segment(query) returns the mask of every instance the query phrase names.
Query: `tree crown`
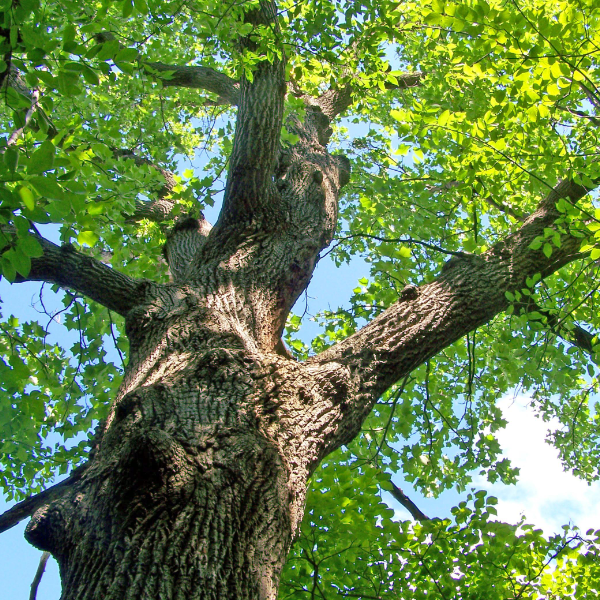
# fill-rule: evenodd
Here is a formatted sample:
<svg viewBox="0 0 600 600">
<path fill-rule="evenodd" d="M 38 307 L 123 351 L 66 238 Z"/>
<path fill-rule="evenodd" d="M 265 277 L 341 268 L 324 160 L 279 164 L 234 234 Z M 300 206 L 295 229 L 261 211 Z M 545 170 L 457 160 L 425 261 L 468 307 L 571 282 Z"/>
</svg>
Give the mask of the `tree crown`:
<svg viewBox="0 0 600 600">
<path fill-rule="evenodd" d="M 63 296 L 65 327 L 80 334 L 72 348 L 48 339 L 44 326 L 6 314 L 0 328 L 1 487 L 9 498 L 22 498 L 84 460 L 90 444 L 81 438 L 106 414 L 123 372 L 104 348 L 113 345 L 123 357 L 129 351 L 122 318 L 138 279 L 164 284 L 186 279 L 168 259 L 170 237 L 186 216 L 198 220 L 206 206 L 224 202 L 216 227 L 228 233 L 227 223 L 244 222 L 235 235 L 268 230 L 271 211 L 280 216 L 290 207 L 274 203 L 268 187 L 283 179 L 294 148 L 328 147 L 340 189 L 339 216 L 329 213 L 333 258 L 338 264 L 362 256 L 370 264 L 371 276 L 361 280 L 345 307 L 317 314 L 323 331 L 309 343 L 297 335 L 302 318 L 288 311 L 304 285 L 289 293 L 284 339 L 298 361 L 325 355 L 412 291 L 456 270 L 467 272 L 491 255 L 517 263 L 516 241 L 541 259 L 516 286 L 503 291 L 504 305 L 441 351 L 421 360 L 381 396 L 357 438 L 326 461 L 313 483 L 303 535 L 287 568 L 285 591 L 291 596 L 332 585 L 349 597 L 385 585 L 394 593 L 418 560 L 432 593 L 447 594 L 460 583 L 462 597 L 536 597 L 533 590 L 563 590 L 589 569 L 595 546 L 572 531 L 546 541 L 535 530 L 492 522 L 494 500 L 476 494 L 455 510 L 453 520 L 398 525 L 373 494 L 382 489 L 401 494 L 390 478 L 399 472 L 421 492 L 434 496 L 451 487 L 465 492 L 476 473 L 512 484 L 518 473 L 503 457 L 495 433 L 506 424 L 496 401 L 517 386 L 531 394 L 533 411 L 557 424 L 549 435 L 566 467 L 588 481 L 598 480 L 596 301 L 600 242 L 600 209 L 593 191 L 598 183 L 597 137 L 600 94 L 597 83 L 600 12 L 592 0 L 426 2 L 170 2 L 159 0 L 76 2 L 5 0 L 2 4 L 0 79 L 3 101 L 0 221 L 5 242 L 0 262 L 6 281 L 44 280 L 73 289 L 68 280 L 39 265 L 55 251 L 75 270 L 79 260 L 95 259 L 100 279 L 105 265 L 122 274 L 123 297 L 105 298 L 82 284 Z M 467 574 L 466 561 L 458 567 L 462 578 L 447 572 L 444 554 L 464 561 L 477 543 L 483 565 L 525 563 L 500 587 L 499 573 Z M 529 239 L 530 216 L 551 203 L 553 212 Z M 39 237 L 46 231 L 56 232 L 61 248 Z M 549 562 L 557 566 L 552 583 L 544 580 Z M 340 556 L 358 568 L 352 579 Z M 252 119 L 257 110 L 268 116 L 264 124 Z M 250 208 L 239 209 L 242 195 Z M 441 542 L 431 550 L 431 536 Z"/>
</svg>

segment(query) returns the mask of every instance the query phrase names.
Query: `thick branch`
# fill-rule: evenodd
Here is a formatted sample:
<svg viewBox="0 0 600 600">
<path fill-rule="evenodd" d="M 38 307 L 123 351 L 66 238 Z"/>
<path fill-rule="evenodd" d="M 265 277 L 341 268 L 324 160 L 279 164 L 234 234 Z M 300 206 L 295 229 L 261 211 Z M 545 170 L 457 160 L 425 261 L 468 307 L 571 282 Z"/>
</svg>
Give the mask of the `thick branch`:
<svg viewBox="0 0 600 600">
<path fill-rule="evenodd" d="M 13 527 L 26 518 L 31 516 L 37 510 L 53 500 L 58 498 L 74 483 L 80 479 L 86 469 L 85 465 L 74 470 L 72 474 L 66 479 L 51 487 L 18 503 L 0 515 L 0 534 Z"/>
<path fill-rule="evenodd" d="M 150 75 L 162 82 L 164 87 L 184 87 L 194 89 L 200 89 L 214 93 L 219 97 L 219 104 L 225 104 L 238 105 L 240 94 L 240 83 L 212 68 L 201 66 L 187 66 L 171 65 L 160 62 L 143 62 L 142 65 Z M 95 40 L 100 44 L 115 40 L 115 35 L 111 32 L 106 31 L 95 34 Z M 126 48 L 120 44 L 120 48 Z"/>
<path fill-rule="evenodd" d="M 157 198 L 159 199 L 148 201 L 136 201 L 134 213 L 128 219 L 128 221 L 135 222 L 145 219 L 157 223 L 161 223 L 173 218 L 173 211 L 176 205 L 173 201 L 167 198 Z"/>
<path fill-rule="evenodd" d="M 158 198 L 148 201 L 136 201 L 135 212 L 128 219 L 128 221 L 139 221 L 143 219 L 147 219 L 154 222 L 160 223 L 173 218 L 173 210 L 177 204 L 169 197 L 177 183 L 174 174 L 170 171 L 156 164 L 147 158 L 141 157 L 129 150 L 113 149 L 113 155 L 117 158 L 132 159 L 136 165 L 147 165 L 158 172 L 161 176 L 163 180 L 163 184 L 156 190 Z"/>
<path fill-rule="evenodd" d="M 18 276 L 16 283 L 27 281 L 46 281 L 80 293 L 110 309 L 124 316 L 143 299 L 144 294 L 149 282 L 129 277 L 93 258 L 77 252 L 71 245 L 59 246 L 37 235 L 37 239 L 44 251 L 41 257 L 31 259 L 31 269 L 27 277 Z M 5 239 L 9 237 L 5 230 L 3 234 Z"/>
<path fill-rule="evenodd" d="M 205 243 L 212 227 L 203 217 L 199 219 L 189 217 L 179 219 L 167 237 L 167 241 L 164 247 L 164 254 L 168 264 L 172 280 L 177 283 L 185 281 L 190 271 L 194 268 L 192 264 L 193 259 L 197 254 Z"/>
<path fill-rule="evenodd" d="M 238 105 L 240 100 L 240 83 L 214 69 L 202 66 L 177 66 L 156 62 L 143 63 L 148 69 L 149 73 L 159 79 L 165 87 L 181 87 L 204 90 L 215 94 L 219 97 L 218 104 Z M 161 78 L 160 73 L 169 73 Z"/>
<path fill-rule="evenodd" d="M 437 280 L 421 287 L 409 287 L 404 290 L 399 301 L 358 332 L 311 360 L 319 364 L 336 363 L 347 370 L 352 381 L 352 407 L 349 417 L 357 423 L 368 413 L 372 404 L 387 388 L 428 359 L 507 308 L 508 303 L 504 293 L 525 287 L 527 278 L 539 272 L 544 278 L 579 256 L 580 239 L 567 234 L 562 235 L 560 248 L 554 248 L 549 259 L 542 251 L 529 249 L 531 243 L 537 236 L 543 236 L 545 228 L 552 228 L 561 215 L 556 208 L 556 202 L 561 198 L 568 198 L 574 203 L 589 191 L 570 181 L 564 181 L 556 187 L 525 222 L 519 230 L 480 256 L 468 255 L 453 258 L 446 264 Z"/>
<path fill-rule="evenodd" d="M 246 76 L 242 81 L 234 142 L 230 159 L 230 165 L 221 216 L 219 220 L 247 223 L 252 221 L 256 216 L 276 209 L 276 191 L 272 182 L 272 175 L 279 150 L 285 92 L 285 60 L 279 38 L 280 34 L 276 18 L 276 4 L 271 0 L 261 0 L 259 8 L 246 14 L 245 21 L 253 24 L 256 29 L 270 27 L 275 38 L 274 43 L 279 46 L 280 57 L 274 54 L 271 62 L 263 57 L 254 69 L 251 82 Z M 249 37 L 242 40 L 242 49 L 255 53 L 261 50 L 257 43 Z"/>
</svg>

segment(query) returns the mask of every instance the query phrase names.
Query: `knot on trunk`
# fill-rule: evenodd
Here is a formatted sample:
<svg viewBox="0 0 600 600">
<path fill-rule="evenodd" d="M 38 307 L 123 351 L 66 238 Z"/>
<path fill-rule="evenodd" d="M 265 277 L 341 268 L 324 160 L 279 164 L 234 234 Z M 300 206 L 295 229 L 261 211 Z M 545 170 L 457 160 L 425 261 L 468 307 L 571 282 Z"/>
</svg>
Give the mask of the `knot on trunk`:
<svg viewBox="0 0 600 600">
<path fill-rule="evenodd" d="M 189 216 L 182 216 L 176 223 L 171 231 L 167 236 L 167 240 L 163 248 L 163 254 L 169 266 L 171 277 L 173 281 L 183 281 L 192 263 L 194 257 L 204 245 L 212 227 L 201 214 L 199 219 Z"/>
<path fill-rule="evenodd" d="M 349 183 L 350 179 L 351 171 L 351 163 L 349 159 L 344 155 L 333 155 L 332 157 L 336 163 L 338 168 L 339 186 L 340 189 Z"/>
<path fill-rule="evenodd" d="M 114 481 L 116 495 L 120 505 L 129 507 L 134 502 L 151 495 L 156 500 L 157 496 L 169 497 L 185 488 L 196 472 L 185 448 L 172 436 L 160 429 L 146 425 L 142 429 L 129 437 L 120 452 L 119 460 L 115 467 Z"/>
<path fill-rule="evenodd" d="M 41 550 L 53 553 L 64 543 L 64 534 L 67 528 L 67 520 L 61 506 L 62 500 L 51 503 L 37 510 L 33 515 L 25 530 L 25 539 L 34 546 Z"/>
</svg>

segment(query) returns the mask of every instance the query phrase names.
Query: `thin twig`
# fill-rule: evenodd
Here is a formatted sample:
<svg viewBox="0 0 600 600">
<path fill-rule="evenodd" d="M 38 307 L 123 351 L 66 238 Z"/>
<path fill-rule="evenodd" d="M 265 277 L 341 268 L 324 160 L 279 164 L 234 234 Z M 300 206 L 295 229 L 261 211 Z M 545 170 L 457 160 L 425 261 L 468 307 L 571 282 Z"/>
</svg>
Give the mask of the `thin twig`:
<svg viewBox="0 0 600 600">
<path fill-rule="evenodd" d="M 25 129 L 28 125 L 33 115 L 37 108 L 40 96 L 39 90 L 35 88 L 32 92 L 32 100 L 31 105 L 27 112 L 25 116 L 24 122 L 22 126 L 14 131 L 13 132 L 7 142 L 7 146 L 0 152 L 0 154 L 4 154 L 7 148 L 15 144 L 22 135 Z"/>
<path fill-rule="evenodd" d="M 448 250 L 436 245 L 409 237 L 403 238 L 387 238 L 370 234 L 362 233 L 356 233 L 336 239 L 338 243 L 332 248 L 332 250 L 343 242 L 350 239 L 357 237 L 372 239 L 385 243 L 395 243 L 416 244 L 448 255 L 461 257 L 465 256 L 466 252 Z M 327 255 L 323 255 L 322 258 Z"/>
<path fill-rule="evenodd" d="M 48 560 L 50 556 L 50 552 L 44 551 L 41 556 L 37 570 L 31 585 L 31 590 L 29 600 L 36 600 L 37 592 L 40 583 Z"/>
<path fill-rule="evenodd" d="M 125 365 L 125 360 L 123 354 L 120 349 L 118 345 L 118 341 L 114 329 L 114 323 L 112 317 L 112 311 L 108 310 L 110 325 L 110 331 L 113 342 L 116 349 L 120 357 L 122 367 L 126 366 Z"/>
<path fill-rule="evenodd" d="M 429 517 L 424 514 L 419 508 L 403 491 L 403 490 L 390 481 L 393 489 L 389 490 L 391 495 L 405 508 L 409 511 L 413 518 L 418 521 L 429 520 Z"/>
</svg>

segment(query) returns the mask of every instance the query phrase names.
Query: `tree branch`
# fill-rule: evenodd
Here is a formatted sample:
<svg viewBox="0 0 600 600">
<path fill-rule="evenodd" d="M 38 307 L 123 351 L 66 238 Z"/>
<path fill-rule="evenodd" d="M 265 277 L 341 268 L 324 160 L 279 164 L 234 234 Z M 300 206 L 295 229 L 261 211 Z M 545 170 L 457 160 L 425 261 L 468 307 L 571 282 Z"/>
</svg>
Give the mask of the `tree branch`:
<svg viewBox="0 0 600 600">
<path fill-rule="evenodd" d="M 308 96 L 302 96 L 309 105 L 318 106 L 330 120 L 342 113 L 352 105 L 352 96 L 357 86 L 351 83 L 341 88 L 337 89 L 332 88 L 317 98 L 313 98 Z M 387 81 L 385 85 L 386 89 L 397 89 L 402 90 L 414 87 L 419 86 L 424 76 L 420 71 L 413 73 L 403 73 L 397 77 L 397 84 Z"/>
<path fill-rule="evenodd" d="M 182 66 L 148 61 L 141 63 L 148 74 L 160 81 L 166 87 L 183 87 L 193 89 L 201 89 L 215 94 L 219 97 L 216 102 L 209 102 L 215 105 L 226 105 L 239 106 L 241 99 L 241 84 L 227 75 L 212 68 L 199 65 L 192 65 Z M 302 98 L 309 106 L 319 107 L 330 120 L 345 111 L 352 103 L 352 94 L 357 88 L 356 84 L 351 83 L 341 88 L 331 89 L 316 98 L 303 94 L 295 88 L 295 95 Z M 401 74 L 396 77 L 397 83 L 389 81 L 385 82 L 385 89 L 398 89 L 402 90 L 418 86 L 424 77 L 423 73 L 419 72 Z M 261 11 L 254 11 L 249 20 L 258 18 L 257 23 L 275 23 L 275 13 L 269 6 L 269 0 L 263 0 Z M 101 32 L 94 35 L 98 43 L 104 43 L 115 39 L 115 35 L 110 32 Z M 289 82 L 294 89 L 294 81 Z M 243 40 L 242 46 L 248 42 Z"/>
<path fill-rule="evenodd" d="M 147 165 L 156 170 L 162 176 L 164 183 L 157 191 L 158 199 L 147 201 L 136 201 L 136 210 L 127 220 L 136 221 L 146 219 L 156 222 L 162 222 L 171 218 L 173 209 L 177 204 L 165 198 L 171 194 L 176 184 L 175 176 L 172 172 L 158 165 L 149 159 L 138 155 L 133 150 L 113 148 L 112 153 L 116 159 L 132 159 L 136 165 Z M 27 88 L 18 71 L 13 67 L 8 78 L 8 84 L 19 92 L 32 97 L 32 104 L 25 117 L 23 126 L 16 130 L 10 137 L 5 148 L 0 151 L 0 156 L 4 153 L 7 147 L 13 145 L 22 134 L 26 127 L 31 126 L 33 130 L 38 130 L 31 121 L 33 114 L 37 111 L 47 124 L 48 128 L 48 139 L 52 139 L 57 135 L 58 131 L 50 119 L 39 105 L 39 94 L 38 90 L 31 91 Z M 69 151 L 64 146 L 62 150 Z"/>
<path fill-rule="evenodd" d="M 246 77 L 242 79 L 234 140 L 221 215 L 216 227 L 220 226 L 221 220 L 243 225 L 253 221 L 261 213 L 272 218 L 277 209 L 277 193 L 272 181 L 272 174 L 279 151 L 285 93 L 285 59 L 278 26 L 276 5 L 273 0 L 261 0 L 259 7 L 245 14 L 245 22 L 252 24 L 255 29 L 270 27 L 273 32 L 280 56 L 273 54 L 272 63 L 263 57 L 252 73 L 252 82 Z M 241 41 L 242 50 L 254 53 L 261 51 L 259 44 L 248 36 Z"/>
<path fill-rule="evenodd" d="M 194 269 L 193 260 L 204 244 L 205 244 L 212 227 L 202 216 L 200 219 L 189 217 L 179 219 L 167 237 L 167 241 L 164 247 L 163 251 L 168 264 L 172 280 L 177 283 L 185 281 L 190 271 Z"/>
<path fill-rule="evenodd" d="M 515 303 L 515 309 L 520 309 L 527 313 L 537 312 L 545 318 L 547 327 L 557 336 L 569 343 L 583 350 L 589 354 L 593 352 L 593 341 L 596 336 L 578 325 L 573 325 L 571 329 L 567 328 L 556 313 L 538 306 L 531 298 L 525 302 Z"/>
<path fill-rule="evenodd" d="M 70 486 L 81 478 L 86 468 L 86 464 L 73 471 L 71 475 L 66 479 L 53 486 L 18 503 L 0 515 L 0 534 L 13 527 L 26 518 L 31 516 L 37 510 L 46 504 L 60 497 Z"/>
<path fill-rule="evenodd" d="M 142 301 L 150 282 L 129 277 L 93 258 L 77 252 L 71 245 L 59 246 L 40 236 L 35 236 L 43 249 L 43 255 L 38 258 L 32 258 L 30 273 L 25 277 L 18 275 L 16 283 L 27 281 L 46 281 L 80 293 L 123 316 Z M 3 246 L 10 245 L 10 232 L 5 229 L 0 231 L 0 233 L 5 238 Z"/>
<path fill-rule="evenodd" d="M 161 62 L 143 61 L 142 65 L 148 74 L 158 80 L 166 87 L 182 87 L 194 89 L 200 89 L 214 93 L 220 98 L 217 104 L 225 104 L 238 105 L 240 96 L 240 83 L 226 75 L 214 69 L 200 65 L 184 66 L 166 64 Z M 101 44 L 117 39 L 112 32 L 104 31 L 95 34 L 94 39 Z M 119 44 L 120 48 L 125 49 L 123 45 Z"/>
<path fill-rule="evenodd" d="M 136 165 L 147 165 L 158 172 L 163 177 L 163 184 L 160 188 L 156 190 L 158 198 L 147 201 L 143 201 L 137 200 L 134 213 L 126 220 L 132 222 L 139 221 L 143 219 L 147 219 L 156 223 L 160 223 L 173 218 L 173 213 L 176 203 L 168 198 L 176 185 L 175 175 L 170 171 L 156 164 L 149 159 L 139 156 L 130 150 L 114 149 L 112 154 L 117 158 L 132 159 Z"/>
<path fill-rule="evenodd" d="M 392 484 L 392 488 L 389 492 L 403 507 L 407 509 L 413 518 L 420 521 L 430 520 L 405 493 L 397 486 L 393 482 L 389 482 Z"/>
<path fill-rule="evenodd" d="M 387 238 L 375 235 L 363 233 L 357 233 L 355 234 L 351 234 L 343 237 L 337 238 L 338 244 L 350 239 L 358 237 L 361 238 L 373 239 L 385 243 L 394 243 L 413 244 L 421 246 L 440 253 L 456 257 L 468 256 L 467 253 L 460 251 L 453 251 L 445 249 L 438 245 L 415 239 L 411 237 L 391 238 Z"/>
<path fill-rule="evenodd" d="M 580 238 L 562 233 L 560 248 L 554 248 L 549 258 L 540 250 L 531 250 L 530 245 L 536 237 L 543 236 L 545 228 L 553 228 L 556 220 L 562 216 L 556 208 L 557 201 L 563 197 L 575 202 L 587 194 L 589 190 L 571 181 L 562 181 L 542 202 L 536 211 L 526 220 L 521 228 L 483 254 L 454 257 L 444 265 L 440 276 L 433 282 L 419 287 L 407 286 L 397 302 L 355 334 L 307 362 L 325 365 L 336 364 L 347 373 L 350 409 L 345 419 L 350 430 L 340 429 L 338 435 L 344 438 L 355 434 L 375 401 L 385 390 L 425 361 L 507 308 L 508 303 L 504 293 L 525 287 L 527 278 L 539 272 L 543 278 L 579 257 Z"/>
<path fill-rule="evenodd" d="M 31 105 L 27 111 L 24 118 L 23 125 L 12 132 L 7 142 L 7 144 L 0 154 L 3 154 L 7 148 L 15 144 L 20 137 L 22 136 L 24 131 L 28 126 L 38 106 L 40 95 L 39 90 L 34 89 L 31 95 Z"/>
<path fill-rule="evenodd" d="M 36 600 L 38 588 L 45 570 L 47 562 L 50 556 L 50 552 L 44 551 L 41 556 L 37 570 L 31 585 L 31 589 L 30 593 L 29 600 Z"/>
<path fill-rule="evenodd" d="M 145 62 L 144 66 L 147 72 L 161 81 L 164 87 L 181 87 L 204 90 L 218 95 L 218 100 L 215 104 L 221 104 L 238 106 L 240 99 L 240 83 L 220 72 L 204 66 L 177 66 L 156 62 Z M 162 78 L 160 73 L 170 73 Z"/>
</svg>

